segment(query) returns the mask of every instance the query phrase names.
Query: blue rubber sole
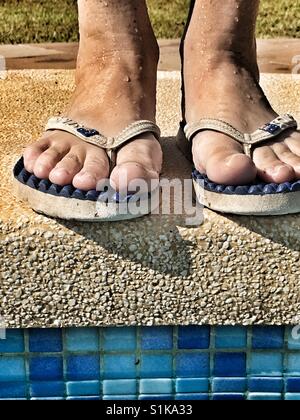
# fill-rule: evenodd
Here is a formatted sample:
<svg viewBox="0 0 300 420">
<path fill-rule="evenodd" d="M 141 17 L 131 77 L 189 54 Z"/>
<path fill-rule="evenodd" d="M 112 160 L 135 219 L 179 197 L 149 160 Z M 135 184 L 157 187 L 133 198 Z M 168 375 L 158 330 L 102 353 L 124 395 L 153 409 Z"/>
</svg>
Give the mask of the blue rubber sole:
<svg viewBox="0 0 300 420">
<path fill-rule="evenodd" d="M 27 171 L 24 166 L 24 161 L 22 157 L 15 166 L 13 172 L 15 179 L 24 185 L 40 192 L 53 196 L 92 202 L 96 202 L 99 200 L 109 203 L 114 203 L 119 204 L 129 202 L 136 194 L 131 194 L 126 196 L 122 196 L 115 191 L 112 195 L 104 191 L 100 192 L 95 190 L 84 191 L 74 188 L 71 184 L 63 187 L 52 183 L 48 180 L 44 179 L 40 179 Z"/>
<path fill-rule="evenodd" d="M 296 192 L 300 192 L 300 180 L 292 183 L 286 182 L 281 184 L 269 183 L 271 184 L 263 183 L 241 186 L 230 186 L 218 184 L 214 183 L 209 180 L 207 176 L 202 174 L 195 169 L 192 174 L 193 180 L 197 182 L 203 186 L 206 191 L 227 195 L 252 196 L 264 196 L 278 194 L 286 194 Z"/>
</svg>

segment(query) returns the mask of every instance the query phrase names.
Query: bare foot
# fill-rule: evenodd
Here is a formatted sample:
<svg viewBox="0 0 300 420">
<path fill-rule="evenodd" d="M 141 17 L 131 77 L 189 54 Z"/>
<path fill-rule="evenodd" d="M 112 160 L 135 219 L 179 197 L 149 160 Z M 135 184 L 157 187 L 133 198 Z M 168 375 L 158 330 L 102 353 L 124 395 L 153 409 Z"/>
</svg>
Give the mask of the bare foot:
<svg viewBox="0 0 300 420">
<path fill-rule="evenodd" d="M 278 116 L 271 106 L 259 85 L 254 32 L 258 1 L 248 2 L 237 0 L 226 0 L 216 11 L 209 0 L 204 0 L 196 4 L 190 26 L 184 45 L 184 72 L 186 107 L 185 114 L 187 122 L 196 122 L 202 118 L 212 118 L 224 120 L 242 132 L 250 134 Z M 209 179 L 217 183 L 229 185 L 240 185 L 253 182 L 258 175 L 264 182 L 280 183 L 300 179 L 300 133 L 294 131 L 286 132 L 275 141 L 258 146 L 254 152 L 253 161 L 244 154 L 242 146 L 228 136 L 211 131 L 204 131 L 195 136 L 193 143 L 193 155 L 196 168 L 202 173 L 206 173 Z M 201 30 L 206 34 L 206 39 Z"/>
<path fill-rule="evenodd" d="M 156 93 L 156 77 L 158 58 L 158 47 L 151 27 L 145 3 L 139 0 L 111 0 L 107 2 L 100 0 L 79 0 L 79 14 L 81 39 L 76 74 L 76 89 L 66 116 L 88 127 L 96 129 L 107 136 L 114 136 L 131 123 L 138 120 L 148 120 L 155 121 Z M 77 188 L 84 190 L 95 189 L 100 181 L 109 177 L 109 162 L 105 151 L 95 146 L 86 143 L 70 134 L 59 131 L 45 133 L 40 140 L 25 150 L 24 161 L 26 169 L 40 178 L 47 179 L 58 185 L 72 184 Z M 111 183 L 118 189 L 127 187 L 122 180 L 127 178 L 128 183 L 134 179 L 158 179 L 162 164 L 162 153 L 160 145 L 152 134 L 145 134 L 121 148 L 118 153 L 117 164 L 111 175 Z"/>
</svg>

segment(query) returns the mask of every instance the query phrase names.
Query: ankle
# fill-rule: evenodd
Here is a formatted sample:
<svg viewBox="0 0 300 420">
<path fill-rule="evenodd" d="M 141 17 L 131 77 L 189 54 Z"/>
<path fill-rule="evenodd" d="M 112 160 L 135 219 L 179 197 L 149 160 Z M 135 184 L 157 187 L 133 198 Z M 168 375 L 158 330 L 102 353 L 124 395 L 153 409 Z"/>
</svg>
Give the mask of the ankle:
<svg viewBox="0 0 300 420">
<path fill-rule="evenodd" d="M 233 67 L 241 68 L 252 74 L 257 81 L 259 78 L 259 72 L 257 60 L 257 56 L 256 43 L 255 38 L 251 44 L 244 47 L 235 48 L 234 44 L 229 42 L 227 46 L 219 42 L 207 44 L 206 42 L 203 43 L 188 33 L 186 37 L 182 42 L 183 59 L 185 69 L 189 69 L 198 73 L 210 73 L 225 65 Z"/>
<path fill-rule="evenodd" d="M 158 43 L 152 30 L 145 33 L 145 31 L 139 31 L 133 34 L 120 33 L 116 34 L 110 31 L 104 32 L 102 30 L 94 31 L 90 28 L 88 30 L 82 29 L 81 33 L 77 67 L 77 74 L 85 73 L 87 67 L 97 69 L 97 72 L 102 69 L 109 67 L 113 70 L 113 68 L 121 72 L 123 67 L 133 75 L 139 73 L 142 68 L 143 74 L 147 77 L 156 77 L 157 69 L 160 55 Z"/>
</svg>

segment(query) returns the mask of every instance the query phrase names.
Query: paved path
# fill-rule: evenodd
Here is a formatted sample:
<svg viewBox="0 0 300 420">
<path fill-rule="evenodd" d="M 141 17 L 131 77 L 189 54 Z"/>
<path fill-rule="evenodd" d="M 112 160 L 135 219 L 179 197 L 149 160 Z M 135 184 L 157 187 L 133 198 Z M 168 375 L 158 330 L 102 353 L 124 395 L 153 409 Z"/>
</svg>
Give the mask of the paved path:
<svg viewBox="0 0 300 420">
<path fill-rule="evenodd" d="M 72 69 L 75 67 L 78 44 L 74 43 L 67 44 L 62 42 L 61 44 L 39 44 L 8 46 L 4 45 L 0 46 L 0 54 L 6 58 L 8 69 Z M 300 40 L 296 39 L 274 39 L 270 40 L 258 40 L 258 54 L 261 71 L 267 73 L 290 73 L 295 66 L 296 61 L 300 63 Z M 179 40 L 160 40 L 161 49 L 160 70 L 165 70 L 170 71 L 180 69 L 180 61 L 178 52 L 179 44 Z"/>
<path fill-rule="evenodd" d="M 0 313 L 10 327 L 43 327 L 64 326 L 182 324 L 294 324 L 299 322 L 300 308 L 300 216 L 270 218 L 238 217 L 225 217 L 206 210 L 204 225 L 189 229 L 185 224 L 186 216 L 150 216 L 134 222 L 107 224 L 96 224 L 55 221 L 35 214 L 25 205 L 14 198 L 11 188 L 11 172 L 13 164 L 26 145 L 38 138 L 48 117 L 64 109 L 73 88 L 73 71 L 34 71 L 10 72 L 5 79 L 0 81 L 0 271 Z M 190 179 L 191 167 L 175 147 L 174 140 L 180 118 L 180 84 L 179 73 L 159 73 L 158 96 L 158 120 L 164 135 L 163 143 L 165 158 L 163 177 Z M 262 83 L 272 103 L 279 112 L 292 112 L 300 121 L 300 76 L 293 78 L 289 75 L 263 75 Z"/>
</svg>

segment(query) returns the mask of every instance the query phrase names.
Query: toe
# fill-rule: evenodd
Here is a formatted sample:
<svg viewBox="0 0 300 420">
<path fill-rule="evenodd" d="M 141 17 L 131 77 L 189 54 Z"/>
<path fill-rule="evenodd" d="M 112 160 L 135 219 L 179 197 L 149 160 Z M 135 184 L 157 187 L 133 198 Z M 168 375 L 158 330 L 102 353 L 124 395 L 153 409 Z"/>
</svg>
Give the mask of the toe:
<svg viewBox="0 0 300 420">
<path fill-rule="evenodd" d="M 207 175 L 209 179 L 215 182 L 220 184 L 231 185 L 244 185 L 250 183 L 256 178 L 257 170 L 254 164 L 250 158 L 244 154 L 240 153 L 229 153 L 224 152 L 222 153 L 218 153 L 212 156 L 208 161 L 206 167 Z"/>
<path fill-rule="evenodd" d="M 35 172 L 34 171 L 34 168 L 37 160 L 42 154 L 49 146 L 49 142 L 46 140 L 41 140 L 26 148 L 23 155 L 24 159 L 24 166 L 27 171 L 31 173 Z"/>
<path fill-rule="evenodd" d="M 118 153 L 117 160 L 117 165 L 112 172 L 110 178 L 111 187 L 116 190 L 122 192 L 149 191 L 149 187 L 151 189 L 156 187 L 162 167 L 163 156 L 161 146 L 154 136 L 150 134 L 145 134 L 143 138 L 139 138 L 129 143 L 121 148 Z"/>
<path fill-rule="evenodd" d="M 285 143 L 280 142 L 278 143 L 273 144 L 272 148 L 275 153 L 280 161 L 292 167 L 295 173 L 295 175 L 299 180 L 300 178 L 300 157 L 293 153 L 290 149 Z"/>
<path fill-rule="evenodd" d="M 257 170 L 252 160 L 244 154 L 241 145 L 227 136 L 218 133 L 208 132 L 202 132 L 195 138 L 193 150 L 194 161 L 197 169 L 201 172 L 205 172 L 210 180 L 218 184 L 231 185 L 242 185 L 250 183 L 254 180 L 257 174 Z"/>
<path fill-rule="evenodd" d="M 80 172 L 83 167 L 85 156 L 85 148 L 79 146 L 77 147 L 73 147 L 70 151 L 55 167 L 50 173 L 49 178 L 52 183 L 59 185 L 65 185 L 72 184 L 73 178 Z"/>
<path fill-rule="evenodd" d="M 281 161 L 276 154 L 272 148 L 268 146 L 260 147 L 255 149 L 253 157 L 254 161 L 258 170 L 259 177 L 265 182 L 276 183 L 280 184 L 281 183 L 291 181 L 295 178 L 295 172 L 292 166 Z"/>
<path fill-rule="evenodd" d="M 126 193 L 127 192 L 136 192 L 137 190 L 140 192 L 147 192 L 156 186 L 159 179 L 159 172 L 147 168 L 141 164 L 137 162 L 126 162 L 115 167 L 111 174 L 110 179 L 111 186 L 114 190 Z"/>
<path fill-rule="evenodd" d="M 297 132 L 293 132 L 288 138 L 286 138 L 284 142 L 288 147 L 293 154 L 300 157 L 300 133 L 298 130 Z"/>
<path fill-rule="evenodd" d="M 100 188 L 99 185 L 102 181 L 108 178 L 109 174 L 109 161 L 105 151 L 99 148 L 92 146 L 87 152 L 84 164 L 82 170 L 74 177 L 73 182 L 74 187 L 82 190 L 87 191 Z"/>
<path fill-rule="evenodd" d="M 34 165 L 33 171 L 36 176 L 42 179 L 49 178 L 49 174 L 62 158 L 68 153 L 69 149 L 64 147 L 58 148 L 54 146 L 50 146 L 47 150 L 42 153 L 37 159 Z"/>
</svg>

